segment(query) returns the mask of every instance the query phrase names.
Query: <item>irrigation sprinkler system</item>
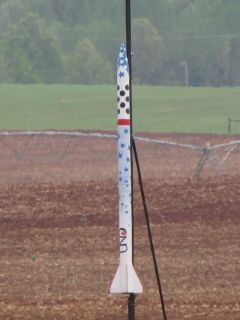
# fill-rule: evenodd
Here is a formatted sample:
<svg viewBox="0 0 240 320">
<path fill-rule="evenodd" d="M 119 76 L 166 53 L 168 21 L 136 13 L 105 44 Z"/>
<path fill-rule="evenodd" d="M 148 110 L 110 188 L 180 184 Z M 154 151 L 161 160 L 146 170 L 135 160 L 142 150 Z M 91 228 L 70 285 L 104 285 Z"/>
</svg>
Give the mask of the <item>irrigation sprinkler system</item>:
<svg viewBox="0 0 240 320">
<path fill-rule="evenodd" d="M 72 131 L 66 131 L 51 130 L 47 131 L 0 131 L 0 144 L 7 150 L 11 152 L 15 159 L 20 161 L 26 159 L 34 161 L 35 158 L 31 159 L 31 148 L 34 146 L 34 139 L 40 137 L 69 137 L 66 141 L 65 146 L 61 151 L 55 154 L 55 150 L 52 146 L 52 140 L 44 140 L 44 142 L 49 151 L 57 161 L 63 161 L 71 155 L 77 142 L 77 139 L 85 138 L 88 139 L 94 139 L 105 140 L 103 139 L 117 140 L 117 135 L 108 133 L 96 132 Z M 225 163 L 233 154 L 237 155 L 240 147 L 240 140 L 233 140 L 228 142 L 211 145 L 208 143 L 202 146 L 165 140 L 134 135 L 134 140 L 144 145 L 154 144 L 166 150 L 172 148 L 177 150 L 178 149 L 188 152 L 194 152 L 199 154 L 199 159 L 193 169 L 191 175 L 196 177 L 201 176 L 204 171 L 204 168 L 209 164 L 213 164 L 215 171 L 221 168 Z M 22 142 L 21 148 L 11 145 L 11 142 L 7 139 L 13 137 L 27 137 Z M 40 143 L 39 140 L 35 140 L 35 144 Z M 110 154 L 105 154 L 105 156 L 110 156 Z M 38 158 L 38 163 L 42 160 Z"/>
</svg>

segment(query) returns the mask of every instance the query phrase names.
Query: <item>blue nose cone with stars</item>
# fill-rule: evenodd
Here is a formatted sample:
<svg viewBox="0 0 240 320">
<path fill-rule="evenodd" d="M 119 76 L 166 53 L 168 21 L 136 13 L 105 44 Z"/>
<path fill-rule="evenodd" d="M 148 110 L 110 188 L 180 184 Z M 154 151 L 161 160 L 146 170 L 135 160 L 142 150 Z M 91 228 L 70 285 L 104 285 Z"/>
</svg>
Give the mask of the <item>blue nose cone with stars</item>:
<svg viewBox="0 0 240 320">
<path fill-rule="evenodd" d="M 128 65 L 127 52 L 124 44 L 123 43 L 120 47 L 118 62 L 118 67 L 122 67 L 126 69 L 125 70 L 129 71 L 128 69 Z M 124 77 L 124 74 L 121 74 L 122 77 Z"/>
</svg>

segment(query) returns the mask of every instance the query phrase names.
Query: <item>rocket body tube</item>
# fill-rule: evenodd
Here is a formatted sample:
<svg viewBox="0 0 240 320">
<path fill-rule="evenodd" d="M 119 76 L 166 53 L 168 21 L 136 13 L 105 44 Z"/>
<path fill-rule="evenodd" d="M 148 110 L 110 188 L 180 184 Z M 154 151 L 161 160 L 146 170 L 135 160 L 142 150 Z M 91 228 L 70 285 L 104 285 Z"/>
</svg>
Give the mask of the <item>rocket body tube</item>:
<svg viewBox="0 0 240 320">
<path fill-rule="evenodd" d="M 118 124 L 118 175 L 119 197 L 119 250 L 120 258 L 118 269 L 110 289 L 110 293 L 142 293 L 142 286 L 134 269 L 132 259 L 132 197 L 131 150 L 131 125 L 130 98 L 129 75 L 128 60 L 125 46 L 123 44 L 120 48 L 117 73 L 117 95 L 118 117 L 117 126 Z"/>
</svg>

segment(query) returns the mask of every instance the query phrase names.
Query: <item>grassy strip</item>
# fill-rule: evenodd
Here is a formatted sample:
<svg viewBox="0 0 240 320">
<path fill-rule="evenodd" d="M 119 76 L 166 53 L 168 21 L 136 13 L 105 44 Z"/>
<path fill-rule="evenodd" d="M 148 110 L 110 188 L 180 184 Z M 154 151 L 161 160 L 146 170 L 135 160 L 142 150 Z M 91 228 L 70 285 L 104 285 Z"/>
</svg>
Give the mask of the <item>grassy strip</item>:
<svg viewBox="0 0 240 320">
<path fill-rule="evenodd" d="M 0 85 L 0 129 L 35 130 L 58 129 L 85 129 L 116 130 L 116 95 L 115 86 L 93 86 L 61 85 L 7 85 Z M 133 92 L 134 120 L 134 131 L 165 132 L 198 132 L 223 133 L 227 131 L 227 118 L 240 119 L 239 105 L 240 97 L 240 88 L 195 88 L 173 87 L 134 86 Z M 240 125 L 236 124 L 234 130 L 240 132 Z"/>
</svg>

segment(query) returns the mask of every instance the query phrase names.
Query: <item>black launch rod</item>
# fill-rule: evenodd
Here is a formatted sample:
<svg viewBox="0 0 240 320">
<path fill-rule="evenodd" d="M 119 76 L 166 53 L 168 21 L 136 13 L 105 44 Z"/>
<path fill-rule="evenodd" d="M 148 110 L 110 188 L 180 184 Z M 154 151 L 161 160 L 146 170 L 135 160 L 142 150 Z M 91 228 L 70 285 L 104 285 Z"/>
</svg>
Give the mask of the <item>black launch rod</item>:
<svg viewBox="0 0 240 320">
<path fill-rule="evenodd" d="M 137 168 L 139 182 L 145 214 L 147 225 L 150 244 L 154 265 L 158 287 L 159 291 L 163 317 L 164 320 L 167 320 L 167 316 L 166 312 L 165 305 L 162 288 L 160 280 L 160 275 L 157 263 L 153 242 L 150 224 L 143 186 L 141 172 L 135 142 L 133 136 L 133 123 L 132 118 L 133 114 L 132 105 L 133 107 L 132 98 L 132 50 L 131 41 L 132 43 L 131 34 L 131 0 L 125 0 L 126 4 L 126 45 L 127 55 L 129 67 L 129 76 L 130 110 L 130 140 L 131 164 L 131 186 L 132 194 L 131 198 L 132 220 L 132 261 L 134 265 L 134 223 L 133 190 L 133 153 L 135 156 L 135 160 Z M 128 320 L 135 320 L 135 306 L 136 294 L 130 293 L 128 297 Z"/>
<path fill-rule="evenodd" d="M 127 55 L 129 67 L 129 81 L 130 103 L 130 145 L 132 142 L 133 131 L 132 126 L 132 71 L 131 50 L 131 0 L 125 0 L 126 2 L 126 45 Z M 133 159 L 132 144 L 130 149 L 131 151 L 131 187 L 132 193 L 131 198 L 132 220 L 132 260 L 134 265 L 134 222 L 133 201 Z M 132 293 L 130 293 L 128 297 L 128 320 L 135 320 L 135 303 L 136 295 Z"/>
<path fill-rule="evenodd" d="M 140 190 L 141 194 L 144 211 L 146 220 L 148 234 L 153 261 L 154 267 L 160 298 L 160 303 L 161 301 L 163 320 L 168 320 L 167 317 L 163 292 L 160 277 L 160 272 L 158 266 L 154 247 L 152 234 L 150 221 L 148 211 L 143 184 L 141 171 L 138 156 L 137 150 L 134 138 L 132 138 L 132 145 L 134 153 L 137 170 L 138 177 Z"/>
</svg>

